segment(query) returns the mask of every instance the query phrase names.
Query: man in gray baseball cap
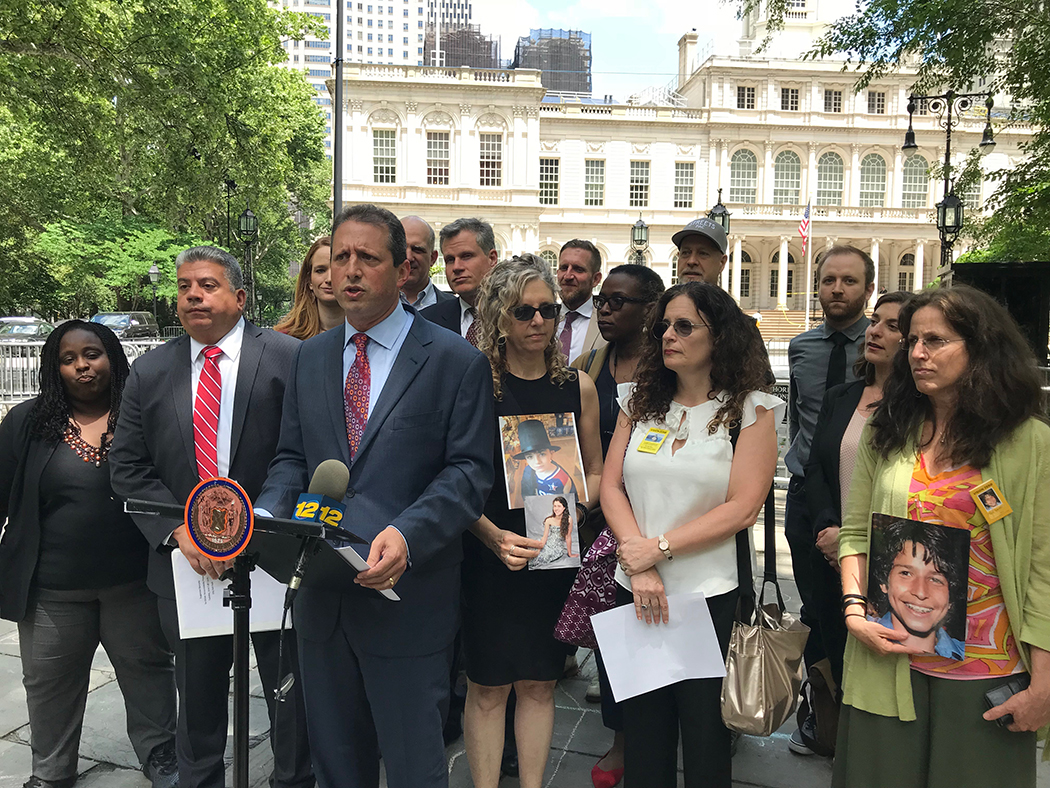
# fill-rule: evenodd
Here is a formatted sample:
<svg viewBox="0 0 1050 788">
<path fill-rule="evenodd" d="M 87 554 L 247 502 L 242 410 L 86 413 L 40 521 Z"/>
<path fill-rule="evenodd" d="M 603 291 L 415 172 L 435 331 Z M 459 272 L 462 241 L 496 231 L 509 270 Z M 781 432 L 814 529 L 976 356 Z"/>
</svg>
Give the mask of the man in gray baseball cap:
<svg viewBox="0 0 1050 788">
<path fill-rule="evenodd" d="M 721 225 L 708 218 L 696 218 L 672 236 L 672 240 L 679 250 L 678 266 L 679 282 L 694 281 L 718 285 L 721 272 L 728 259 L 726 234 Z"/>
</svg>

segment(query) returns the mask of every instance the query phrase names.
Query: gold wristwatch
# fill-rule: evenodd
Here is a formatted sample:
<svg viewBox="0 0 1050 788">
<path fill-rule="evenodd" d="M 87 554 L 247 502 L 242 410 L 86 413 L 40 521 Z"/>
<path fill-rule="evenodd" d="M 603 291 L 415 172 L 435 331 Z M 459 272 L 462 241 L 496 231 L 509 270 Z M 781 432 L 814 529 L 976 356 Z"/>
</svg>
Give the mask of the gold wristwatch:
<svg viewBox="0 0 1050 788">
<path fill-rule="evenodd" d="M 668 540 L 666 538 L 662 533 L 658 538 L 658 546 L 664 555 L 667 561 L 672 561 L 673 557 Z"/>
</svg>

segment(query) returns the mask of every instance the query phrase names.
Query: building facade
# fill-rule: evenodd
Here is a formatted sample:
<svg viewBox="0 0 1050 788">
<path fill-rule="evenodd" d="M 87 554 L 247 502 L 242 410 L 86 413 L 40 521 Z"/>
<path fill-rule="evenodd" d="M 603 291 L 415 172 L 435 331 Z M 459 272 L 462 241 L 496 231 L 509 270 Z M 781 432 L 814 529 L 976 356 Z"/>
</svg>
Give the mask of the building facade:
<svg viewBox="0 0 1050 788">
<path fill-rule="evenodd" d="M 869 252 L 877 264 L 877 289 L 918 289 L 934 277 L 940 249 L 934 214 L 944 186 L 929 175 L 931 166 L 943 159 L 944 134 L 936 116 L 917 114 L 913 122 L 920 150 L 910 158 L 900 151 L 907 125 L 908 74 L 884 77 L 858 94 L 842 63 L 748 56 L 695 58 L 696 32 L 679 41 L 679 106 L 628 105 L 547 94 L 538 71 L 349 64 L 345 71 L 346 139 L 343 198 L 346 203 L 374 201 L 401 215 L 418 213 L 437 228 L 461 216 L 478 216 L 494 224 L 501 255 L 530 250 L 554 261 L 561 244 L 574 237 L 593 241 L 601 251 L 607 268 L 631 259 L 630 230 L 639 217 L 650 227 L 644 258 L 669 284 L 677 279 L 673 233 L 721 199 L 731 213 L 730 256 L 722 282 L 745 309 L 802 310 L 812 289 L 798 228 L 806 204 L 811 202 L 813 256 L 834 244 L 852 244 Z M 985 171 L 1013 166 L 1028 132 L 1016 127 L 997 130 L 997 147 L 985 161 Z M 984 117 L 965 117 L 953 136 L 953 149 L 963 155 L 980 141 Z M 995 184 L 985 180 L 964 196 L 971 210 L 980 210 Z"/>
</svg>

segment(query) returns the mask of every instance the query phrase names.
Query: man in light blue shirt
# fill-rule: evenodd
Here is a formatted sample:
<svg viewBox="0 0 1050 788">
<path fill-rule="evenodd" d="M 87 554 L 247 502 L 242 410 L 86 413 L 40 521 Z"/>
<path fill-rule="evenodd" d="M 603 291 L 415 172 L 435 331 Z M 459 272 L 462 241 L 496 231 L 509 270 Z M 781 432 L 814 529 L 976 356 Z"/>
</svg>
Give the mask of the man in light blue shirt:
<svg viewBox="0 0 1050 788">
<path fill-rule="evenodd" d="M 430 270 L 436 262 L 438 254 L 435 248 L 435 234 L 429 223 L 417 216 L 407 216 L 400 219 L 406 235 L 406 250 L 409 267 L 409 272 L 405 284 L 401 286 L 401 299 L 418 310 L 455 298 L 451 294 L 437 288 L 430 276 Z"/>
</svg>

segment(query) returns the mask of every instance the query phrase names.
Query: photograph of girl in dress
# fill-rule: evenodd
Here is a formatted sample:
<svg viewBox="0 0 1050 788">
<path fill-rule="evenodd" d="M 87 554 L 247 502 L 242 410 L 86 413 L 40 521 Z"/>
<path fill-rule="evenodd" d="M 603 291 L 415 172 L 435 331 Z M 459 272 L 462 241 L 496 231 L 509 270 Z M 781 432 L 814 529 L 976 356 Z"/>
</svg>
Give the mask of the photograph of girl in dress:
<svg viewBox="0 0 1050 788">
<path fill-rule="evenodd" d="M 529 496 L 524 499 L 527 537 L 540 541 L 543 545 L 538 554 L 527 563 L 530 570 L 539 569 L 579 568 L 580 564 L 580 553 L 576 520 L 576 496 L 571 494 L 552 496 L 547 495 Z"/>
<path fill-rule="evenodd" d="M 508 508 L 519 509 L 524 507 L 526 498 L 539 495 L 573 495 L 575 500 L 584 500 L 588 498 L 580 450 L 576 435 L 575 414 L 568 412 L 518 416 L 499 416 L 504 456 L 504 469 L 508 493 Z"/>
</svg>

